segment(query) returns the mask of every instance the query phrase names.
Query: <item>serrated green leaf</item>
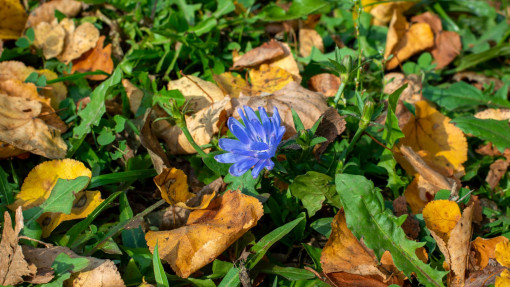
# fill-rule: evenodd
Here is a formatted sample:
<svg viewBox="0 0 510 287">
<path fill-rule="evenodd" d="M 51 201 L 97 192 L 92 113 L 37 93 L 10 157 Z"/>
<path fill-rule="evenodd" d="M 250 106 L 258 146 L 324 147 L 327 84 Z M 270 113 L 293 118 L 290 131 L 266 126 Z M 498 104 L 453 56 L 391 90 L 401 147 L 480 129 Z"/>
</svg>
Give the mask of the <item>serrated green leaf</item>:
<svg viewBox="0 0 510 287">
<path fill-rule="evenodd" d="M 484 140 L 490 141 L 492 143 L 497 147 L 500 152 L 503 152 L 506 148 L 510 147 L 510 128 L 508 120 L 499 121 L 491 119 L 479 119 L 472 116 L 458 117 L 451 121 L 456 126 L 466 133 L 471 134 Z"/>
<path fill-rule="evenodd" d="M 375 252 L 376 256 L 380 259 L 384 251 L 388 250 L 391 254 L 396 267 L 403 271 L 406 276 L 410 277 L 412 272 L 416 274 L 419 282 L 427 286 L 444 286 L 441 279 L 448 273 L 434 269 L 429 265 L 423 263 L 415 254 L 416 249 L 425 245 L 408 239 L 400 225 L 403 220 L 394 216 L 390 210 L 385 209 L 383 197 L 380 192 L 375 189 L 372 182 L 362 176 L 346 174 L 337 174 L 335 179 L 337 190 L 343 205 L 346 217 L 346 221 L 349 228 L 358 239 L 363 238 L 365 244 Z"/>
<path fill-rule="evenodd" d="M 496 107 L 510 108 L 510 102 L 496 97 L 489 97 L 483 94 L 480 90 L 465 82 L 458 82 L 451 85 L 447 88 L 442 88 L 429 86 L 423 89 L 423 96 L 429 100 L 450 111 L 460 108 L 473 108 L 482 105 L 490 105 Z"/>
<path fill-rule="evenodd" d="M 398 139 L 404 137 L 404 135 L 401 130 L 398 123 L 398 119 L 395 114 L 397 103 L 398 105 L 398 100 L 402 92 L 407 88 L 408 84 L 407 83 L 395 91 L 390 95 L 388 99 L 388 106 L 386 119 L 385 124 L 385 128 L 383 132 L 383 138 L 391 149 Z"/>
</svg>

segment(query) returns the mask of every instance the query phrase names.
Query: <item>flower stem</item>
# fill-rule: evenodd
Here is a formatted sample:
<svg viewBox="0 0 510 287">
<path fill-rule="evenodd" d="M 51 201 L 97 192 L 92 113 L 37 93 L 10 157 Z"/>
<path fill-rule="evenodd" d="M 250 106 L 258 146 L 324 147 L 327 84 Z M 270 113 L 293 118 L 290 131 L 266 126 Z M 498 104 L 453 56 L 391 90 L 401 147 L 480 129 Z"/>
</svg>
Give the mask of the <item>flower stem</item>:
<svg viewBox="0 0 510 287">
<path fill-rule="evenodd" d="M 188 129 L 185 121 L 181 121 L 183 122 L 179 122 L 178 125 L 179 126 L 189 142 L 192 146 L 202 158 L 207 157 L 207 155 L 194 140 L 191 135 Z"/>
</svg>

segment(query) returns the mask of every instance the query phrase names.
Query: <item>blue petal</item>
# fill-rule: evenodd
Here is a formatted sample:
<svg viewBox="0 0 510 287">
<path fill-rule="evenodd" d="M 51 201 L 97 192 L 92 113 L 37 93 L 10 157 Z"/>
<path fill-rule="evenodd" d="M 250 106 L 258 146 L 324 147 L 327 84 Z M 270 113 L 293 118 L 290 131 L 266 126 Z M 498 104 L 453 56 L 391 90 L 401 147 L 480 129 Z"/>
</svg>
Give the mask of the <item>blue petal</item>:
<svg viewBox="0 0 510 287">
<path fill-rule="evenodd" d="M 261 160 L 255 165 L 251 173 L 253 177 L 253 178 L 257 178 L 260 172 L 261 172 L 265 165 L 265 160 Z"/>
<path fill-rule="evenodd" d="M 254 165 L 258 162 L 258 160 L 254 158 L 249 158 L 235 163 L 230 167 L 229 171 L 232 175 L 236 176 L 240 176 L 242 175 Z"/>
<path fill-rule="evenodd" d="M 228 121 L 228 125 L 229 129 L 239 140 L 245 144 L 247 144 L 251 141 L 248 135 L 245 127 L 236 119 L 232 117 L 230 117 Z"/>
<path fill-rule="evenodd" d="M 238 112 L 246 127 L 246 130 L 247 134 L 251 140 L 257 140 L 255 135 L 255 131 L 250 122 L 246 117 L 243 110 L 240 108 L 238 108 Z"/>
<path fill-rule="evenodd" d="M 222 163 L 234 163 L 240 161 L 245 160 L 250 157 L 248 156 L 243 155 L 239 154 L 229 153 L 226 153 L 222 154 L 214 156 L 214 159 L 219 162 Z"/>
<path fill-rule="evenodd" d="M 248 106 L 244 106 L 244 110 L 247 116 L 250 121 L 259 121 L 259 120 L 256 114 L 252 108 Z"/>
<path fill-rule="evenodd" d="M 259 107 L 259 112 L 262 122 L 262 124 L 266 133 L 266 137 L 264 141 L 269 142 L 269 138 L 271 134 L 272 134 L 274 130 L 270 120 L 264 108 L 263 107 Z"/>
<path fill-rule="evenodd" d="M 264 162 L 266 162 L 265 165 L 266 169 L 268 170 L 272 170 L 274 166 L 275 165 L 273 161 L 269 159 L 268 159 Z"/>
<path fill-rule="evenodd" d="M 272 119 L 273 123 L 275 123 L 277 127 L 281 125 L 281 120 L 280 116 L 278 112 L 278 109 L 275 107 L 274 106 Z"/>
<path fill-rule="evenodd" d="M 223 138 L 219 140 L 219 145 L 223 150 L 230 151 L 237 151 L 248 150 L 248 146 L 244 144 L 238 140 Z"/>
<path fill-rule="evenodd" d="M 249 145 L 249 149 L 251 150 L 260 151 L 264 151 L 269 150 L 269 145 L 265 143 L 261 142 L 253 142 Z"/>
<path fill-rule="evenodd" d="M 261 139 L 264 140 L 266 139 L 266 134 L 264 129 L 258 117 L 251 107 L 245 105 L 244 109 L 248 118 L 248 120 L 250 120 L 251 125 L 256 133 L 256 136 Z"/>
</svg>

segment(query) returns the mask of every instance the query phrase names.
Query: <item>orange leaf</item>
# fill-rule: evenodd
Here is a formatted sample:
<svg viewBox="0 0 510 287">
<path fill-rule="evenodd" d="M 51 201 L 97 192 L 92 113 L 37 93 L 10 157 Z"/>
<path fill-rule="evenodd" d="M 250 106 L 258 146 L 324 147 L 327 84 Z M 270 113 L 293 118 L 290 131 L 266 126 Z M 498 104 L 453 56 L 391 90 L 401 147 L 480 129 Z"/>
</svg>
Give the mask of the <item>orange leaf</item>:
<svg viewBox="0 0 510 287">
<path fill-rule="evenodd" d="M 73 61 L 71 72 L 72 73 L 78 72 L 81 73 L 92 71 L 100 70 L 110 74 L 113 70 L 114 66 L 113 61 L 111 58 L 111 53 L 112 45 L 110 44 L 103 48 L 105 36 L 101 36 L 98 40 L 94 49 L 92 49 L 79 57 L 79 58 Z M 103 80 L 108 77 L 105 75 L 93 75 L 85 77 L 91 80 Z"/>
<path fill-rule="evenodd" d="M 508 238 L 501 236 L 496 237 L 488 239 L 478 237 L 470 243 L 472 247 L 475 252 L 476 263 L 479 268 L 483 270 L 489 263 L 489 259 L 495 259 L 495 251 L 496 245 L 501 242 L 509 242 Z"/>
<path fill-rule="evenodd" d="M 191 212 L 186 225 L 180 228 L 168 231 L 149 231 L 146 235 L 147 243 L 152 253 L 156 244 L 158 244 L 160 258 L 169 263 L 173 270 L 181 277 L 186 278 L 199 269 L 211 262 L 251 228 L 255 226 L 263 214 L 263 206 L 256 198 L 242 194 L 238 191 L 228 191 L 222 196 L 216 199 L 211 203 L 208 209 Z"/>
<path fill-rule="evenodd" d="M 510 267 L 510 242 L 506 241 L 501 241 L 503 242 L 498 243 L 495 248 L 495 257 L 498 262 L 502 265 L 506 267 Z"/>
</svg>

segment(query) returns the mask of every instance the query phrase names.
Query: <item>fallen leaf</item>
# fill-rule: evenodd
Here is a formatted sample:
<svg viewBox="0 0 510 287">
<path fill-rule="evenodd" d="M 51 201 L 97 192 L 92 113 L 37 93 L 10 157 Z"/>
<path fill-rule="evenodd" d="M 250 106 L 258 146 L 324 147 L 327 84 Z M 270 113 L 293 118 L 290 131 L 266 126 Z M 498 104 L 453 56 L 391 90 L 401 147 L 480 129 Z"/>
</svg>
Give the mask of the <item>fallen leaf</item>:
<svg viewBox="0 0 510 287">
<path fill-rule="evenodd" d="M 277 107 L 279 113 L 283 124 L 286 128 L 286 132 L 283 138 L 288 138 L 296 134 L 291 111 L 292 107 L 296 111 L 304 125 L 305 129 L 310 129 L 313 125 L 328 108 L 325 102 L 325 98 L 320 94 L 316 93 L 304 88 L 296 82 L 291 82 L 282 89 L 268 96 L 253 97 L 243 96 L 232 99 L 232 105 L 234 109 L 233 117 L 240 119 L 237 109 L 238 107 L 249 106 L 255 109 L 260 106 L 264 107 L 268 111 L 272 111 L 274 107 Z M 305 101 L 308 105 L 302 105 Z"/>
<path fill-rule="evenodd" d="M 326 274 L 341 272 L 352 274 L 367 276 L 371 276 L 379 281 L 386 281 L 391 275 L 391 273 L 388 274 L 383 268 L 379 268 L 379 263 L 373 252 L 361 243 L 352 233 L 348 228 L 345 219 L 345 215 L 343 211 L 339 211 L 332 222 L 332 229 L 331 234 L 327 242 L 322 251 L 321 258 L 321 266 Z"/>
<path fill-rule="evenodd" d="M 500 274 L 505 268 L 498 264 L 490 265 L 486 268 L 482 270 L 471 272 L 470 271 L 469 276 L 466 280 L 465 279 L 466 283 L 464 287 L 471 287 L 490 286 L 490 284 L 495 284 L 495 280 L 496 280 L 498 276 L 493 276 L 496 274 Z"/>
<path fill-rule="evenodd" d="M 283 56 L 273 59 L 268 63 L 270 67 L 277 67 L 282 69 L 286 71 L 291 74 L 294 80 L 295 81 L 299 83 L 301 82 L 301 78 L 299 68 L 297 63 L 293 56 L 293 55 L 289 46 L 287 43 L 280 43 L 284 52 Z"/>
<path fill-rule="evenodd" d="M 489 238 L 489 239 L 478 237 L 471 242 L 471 246 L 475 253 L 476 265 L 476 269 L 482 270 L 487 267 L 489 263 L 489 259 L 496 259 L 495 251 L 496 245 L 501 242 L 509 242 L 509 239 L 503 236 L 497 236 L 499 237 Z"/>
<path fill-rule="evenodd" d="M 461 217 L 460 210 L 456 202 L 445 200 L 435 200 L 426 205 L 423 211 L 423 215 L 426 224 L 429 229 L 431 234 L 436 241 L 439 248 L 445 257 L 445 263 L 450 271 L 448 274 L 448 286 L 464 286 L 465 280 L 465 275 L 467 264 L 467 260 L 469 252 L 469 245 L 472 231 L 471 228 L 473 213 L 473 204 L 467 207 L 463 212 Z"/>
<path fill-rule="evenodd" d="M 86 22 L 75 28 L 71 35 L 67 30 L 66 37 L 63 52 L 56 58 L 63 62 L 68 63 L 75 59 L 79 58 L 82 55 L 89 50 L 95 47 L 99 39 L 99 31 L 92 23 Z M 65 19 L 59 23 L 62 24 Z"/>
<path fill-rule="evenodd" d="M 76 193 L 72 208 L 70 214 L 58 213 L 51 213 L 53 212 L 44 213 L 38 218 L 37 222 L 41 225 L 42 229 L 42 237 L 44 238 L 48 237 L 55 228 L 59 226 L 62 222 L 76 219 L 80 219 L 85 218 L 97 208 L 103 201 L 101 198 L 101 193 L 98 191 L 83 191 Z"/>
<path fill-rule="evenodd" d="M 501 179 L 506 173 L 510 164 L 507 160 L 499 159 L 498 159 L 490 165 L 490 169 L 485 180 L 489 185 L 491 189 L 494 189 L 499 183 Z"/>
<path fill-rule="evenodd" d="M 485 85 L 490 85 L 492 82 L 494 85 L 494 90 L 498 90 L 504 86 L 503 82 L 499 79 L 495 77 L 489 77 L 483 74 L 474 72 L 472 71 L 462 71 L 464 72 L 460 72 L 456 73 L 453 77 L 453 80 L 457 81 L 457 82 L 465 80 L 467 80 L 472 83 L 472 85 L 476 87 L 478 89 L 483 90 Z"/>
<path fill-rule="evenodd" d="M 26 153 L 26 151 L 19 149 L 10 144 L 0 142 L 0 159 L 9 158 L 10 158 Z"/>
<path fill-rule="evenodd" d="M 130 106 L 130 110 L 135 116 L 141 104 L 144 94 L 144 92 L 140 89 L 134 85 L 128 80 L 123 78 L 122 83 L 122 84 L 126 92 L 126 94 L 128 98 Z"/>
<path fill-rule="evenodd" d="M 429 25 L 425 23 L 417 23 L 409 26 L 406 19 L 396 10 L 395 10 L 392 18 L 387 36 L 386 47 L 384 57 L 386 60 L 390 55 L 394 56 L 386 64 L 386 69 L 390 70 L 396 68 L 400 64 L 415 54 L 425 50 L 434 46 L 434 35 Z"/>
<path fill-rule="evenodd" d="M 100 70 L 110 74 L 113 72 L 114 64 L 111 55 L 112 45 L 110 44 L 103 48 L 104 44 L 105 36 L 101 36 L 98 40 L 94 49 L 90 50 L 82 55 L 77 59 L 73 60 L 73 64 L 72 66 L 71 73 L 77 72 L 81 73 Z M 85 78 L 97 81 L 104 80 L 108 77 L 105 75 L 92 75 Z"/>
<path fill-rule="evenodd" d="M 496 244 L 495 249 L 495 257 L 498 263 L 499 263 L 503 266 L 508 267 L 510 267 L 510 244 L 507 239 L 506 241 L 502 241 Z"/>
<path fill-rule="evenodd" d="M 251 92 L 251 88 L 247 81 L 240 76 L 239 75 L 235 75 L 230 72 L 226 72 L 219 75 L 214 75 L 213 77 L 219 87 L 223 92 L 226 96 L 230 96 L 232 98 L 238 98 L 242 92 L 245 95 L 249 95 Z"/>
<path fill-rule="evenodd" d="M 144 117 L 144 123 L 140 133 L 140 141 L 142 145 L 146 148 L 151 158 L 154 168 L 158 174 L 162 173 L 164 168 L 171 167 L 167 156 L 156 137 L 152 129 L 152 121 L 151 117 L 152 111 L 150 108 L 146 113 Z"/>
<path fill-rule="evenodd" d="M 467 141 L 464 134 L 461 130 L 450 123 L 450 119 L 442 114 L 431 106 L 425 101 L 420 101 L 415 103 L 415 112 L 416 116 L 412 116 L 407 124 L 403 127 L 402 131 L 406 137 L 401 139 L 399 144 L 409 146 L 415 151 L 419 153 L 427 163 L 452 170 L 457 177 L 463 174 L 464 170 L 462 165 L 467 159 Z M 397 157 L 397 161 L 402 165 L 402 161 Z"/>
<path fill-rule="evenodd" d="M 21 208 L 16 208 L 15 225 L 13 230 L 11 217 L 7 211 L 4 212 L 3 230 L 0 245 L 0 285 L 15 285 L 24 281 L 22 276 L 30 276 L 36 273 L 35 272 L 34 268 L 27 263 L 23 254 L 21 246 L 18 245 L 18 236 L 24 225 L 23 221 L 22 210 Z"/>
<path fill-rule="evenodd" d="M 508 120 L 510 123 L 510 109 L 491 109 L 491 108 L 479 112 L 475 114 L 475 117 L 481 119 L 485 119 L 504 120 Z"/>
<path fill-rule="evenodd" d="M 26 27 L 37 27 L 38 23 L 45 22 L 51 23 L 55 18 L 55 10 L 59 11 L 68 17 L 71 18 L 77 15 L 81 11 L 82 5 L 81 1 L 67 0 L 54 0 L 43 3 L 38 7 L 33 10 L 30 14 L 26 23 Z"/>
<path fill-rule="evenodd" d="M 299 29 L 299 54 L 303 57 L 308 57 L 311 53 L 313 46 L 317 49 L 322 52 L 324 52 L 324 45 L 323 40 L 319 33 L 315 29 L 303 27 Z"/>
<path fill-rule="evenodd" d="M 195 196 L 194 194 L 189 192 L 189 187 L 187 181 L 187 176 L 182 170 L 174 168 L 164 168 L 162 172 L 154 178 L 154 182 L 160 191 L 163 199 L 168 203 L 172 205 L 176 205 L 178 203 L 186 203 L 187 201 Z"/>
<path fill-rule="evenodd" d="M 3 0 L 0 4 L 0 19 L 2 19 L 0 22 L 0 40 L 4 39 L 6 40 L 13 39 L 17 39 L 21 36 L 23 31 L 28 17 L 23 6 L 20 1 L 16 0 Z"/>
<path fill-rule="evenodd" d="M 229 97 L 225 97 L 223 100 L 216 102 L 208 107 L 192 115 L 186 117 L 186 123 L 192 137 L 199 146 L 202 145 L 209 144 L 212 137 L 218 133 L 219 129 L 222 125 L 226 124 L 227 116 L 231 109 L 231 101 Z M 160 138 L 164 140 L 170 154 L 194 154 L 196 152 L 178 126 L 170 126 L 167 122 L 159 121 L 154 125 L 155 134 Z"/>
<path fill-rule="evenodd" d="M 327 97 L 334 97 L 338 90 L 341 83 L 341 79 L 337 76 L 327 73 L 321 73 L 323 74 L 318 74 L 310 78 L 308 82 L 308 86 L 310 90 L 321 93 Z"/>
<path fill-rule="evenodd" d="M 256 96 L 273 93 L 280 90 L 290 83 L 295 81 L 294 80 L 291 74 L 285 70 L 278 67 L 266 64 L 262 64 L 256 69 L 250 69 L 249 73 L 251 84 L 251 90 L 250 95 Z"/>
<path fill-rule="evenodd" d="M 238 68 L 251 67 L 259 65 L 264 62 L 269 61 L 282 56 L 285 54 L 284 48 L 282 46 L 277 40 L 272 40 L 264 44 L 247 52 L 243 55 L 237 58 L 234 58 L 233 64 L 233 68 Z"/>
<path fill-rule="evenodd" d="M 495 286 L 496 287 L 506 287 L 510 286 L 510 271 L 507 269 L 506 269 L 501 272 L 500 276 L 496 277 Z"/>
<path fill-rule="evenodd" d="M 315 135 L 326 138 L 326 141 L 321 144 L 315 151 L 315 155 L 317 156 L 323 153 L 331 143 L 335 141 L 338 136 L 343 133 L 346 128 L 346 122 L 344 117 L 340 116 L 338 112 L 335 108 L 330 107 L 321 115 L 322 119 L 316 131 Z"/>
<path fill-rule="evenodd" d="M 170 81 L 167 86 L 167 90 L 178 90 L 182 93 L 186 100 L 190 101 L 190 107 L 192 111 L 197 112 L 203 109 L 208 107 L 212 104 L 219 101 L 223 100 L 225 96 L 220 88 L 213 83 L 203 80 L 195 76 L 185 76 L 177 80 Z"/>
<path fill-rule="evenodd" d="M 51 267 L 55 259 L 59 254 L 64 253 L 73 258 L 86 258 L 90 263 L 83 269 L 78 272 L 72 274 L 71 277 L 64 282 L 64 286 L 73 286 L 88 287 L 99 286 L 110 287 L 125 286 L 117 269 L 113 261 L 100 259 L 93 257 L 85 257 L 79 256 L 70 249 L 66 247 L 57 246 L 48 248 L 36 248 L 28 246 L 23 246 L 23 253 L 27 259 L 29 261 L 37 266 L 37 270 L 51 268 Z"/>
<path fill-rule="evenodd" d="M 411 22 L 425 23 L 429 24 L 429 25 L 434 33 L 435 35 L 443 30 L 441 20 L 437 15 L 430 12 L 426 12 L 421 14 L 414 16 L 411 18 Z"/>
<path fill-rule="evenodd" d="M 48 59 L 54 58 L 61 54 L 64 48 L 64 43 L 66 36 L 66 31 L 61 24 L 57 24 L 55 19 L 53 23 L 43 22 L 39 23 L 34 29 L 34 33 L 35 37 L 33 45 L 38 48 L 42 49 L 44 57 Z M 72 21 L 67 19 L 63 19 L 68 21 Z"/>
<path fill-rule="evenodd" d="M 40 119 L 43 106 L 39 101 L 5 95 L 0 92 L 0 141 L 13 145 L 17 148 L 50 158 L 63 158 L 67 150 L 67 146 L 60 135 L 61 131 Z M 54 113 L 52 116 L 59 118 Z"/>
<path fill-rule="evenodd" d="M 74 179 L 80 176 L 86 176 L 91 178 L 92 174 L 90 170 L 81 162 L 71 159 L 65 159 L 61 160 L 46 161 L 33 168 L 29 173 L 22 184 L 20 192 L 16 196 L 16 201 L 9 207 L 12 209 L 22 206 L 24 210 L 40 205 L 47 199 L 56 183 L 58 178 L 67 179 Z"/>
<path fill-rule="evenodd" d="M 376 278 L 372 278 L 375 276 L 364 276 L 355 274 L 351 274 L 346 272 L 337 272 L 335 273 L 325 274 L 327 279 L 332 283 L 329 283 L 330 286 L 339 286 L 362 287 L 386 287 L 392 284 L 385 283 L 381 281 Z"/>
<path fill-rule="evenodd" d="M 67 98 L 68 91 L 66 86 L 61 82 L 51 84 L 47 85 L 45 89 L 41 89 L 39 93 L 44 97 L 50 100 L 51 107 L 56 110 L 58 110 L 60 102 Z M 40 76 L 43 75 L 46 77 L 47 81 L 51 81 L 57 79 L 58 75 L 54 72 L 46 69 L 36 71 Z"/>
<path fill-rule="evenodd" d="M 375 25 L 383 26 L 392 20 L 392 16 L 395 12 L 402 13 L 406 11 L 417 3 L 410 1 L 409 2 L 405 1 L 404 2 L 400 1 L 393 1 L 383 2 L 376 0 L 362 0 L 362 4 L 365 12 L 369 12 L 373 17 L 373 21 Z M 374 5 L 368 5 L 374 3 L 378 3 Z"/>
<path fill-rule="evenodd" d="M 178 276 L 186 278 L 199 269 L 211 262 L 251 228 L 255 226 L 263 214 L 262 204 L 256 198 L 242 194 L 238 191 L 228 191 L 222 196 L 216 199 L 204 210 L 197 210 L 190 213 L 186 226 L 169 231 L 149 231 L 146 235 L 147 243 L 152 253 L 157 242 L 159 253 L 161 259 L 169 263 Z"/>
</svg>

